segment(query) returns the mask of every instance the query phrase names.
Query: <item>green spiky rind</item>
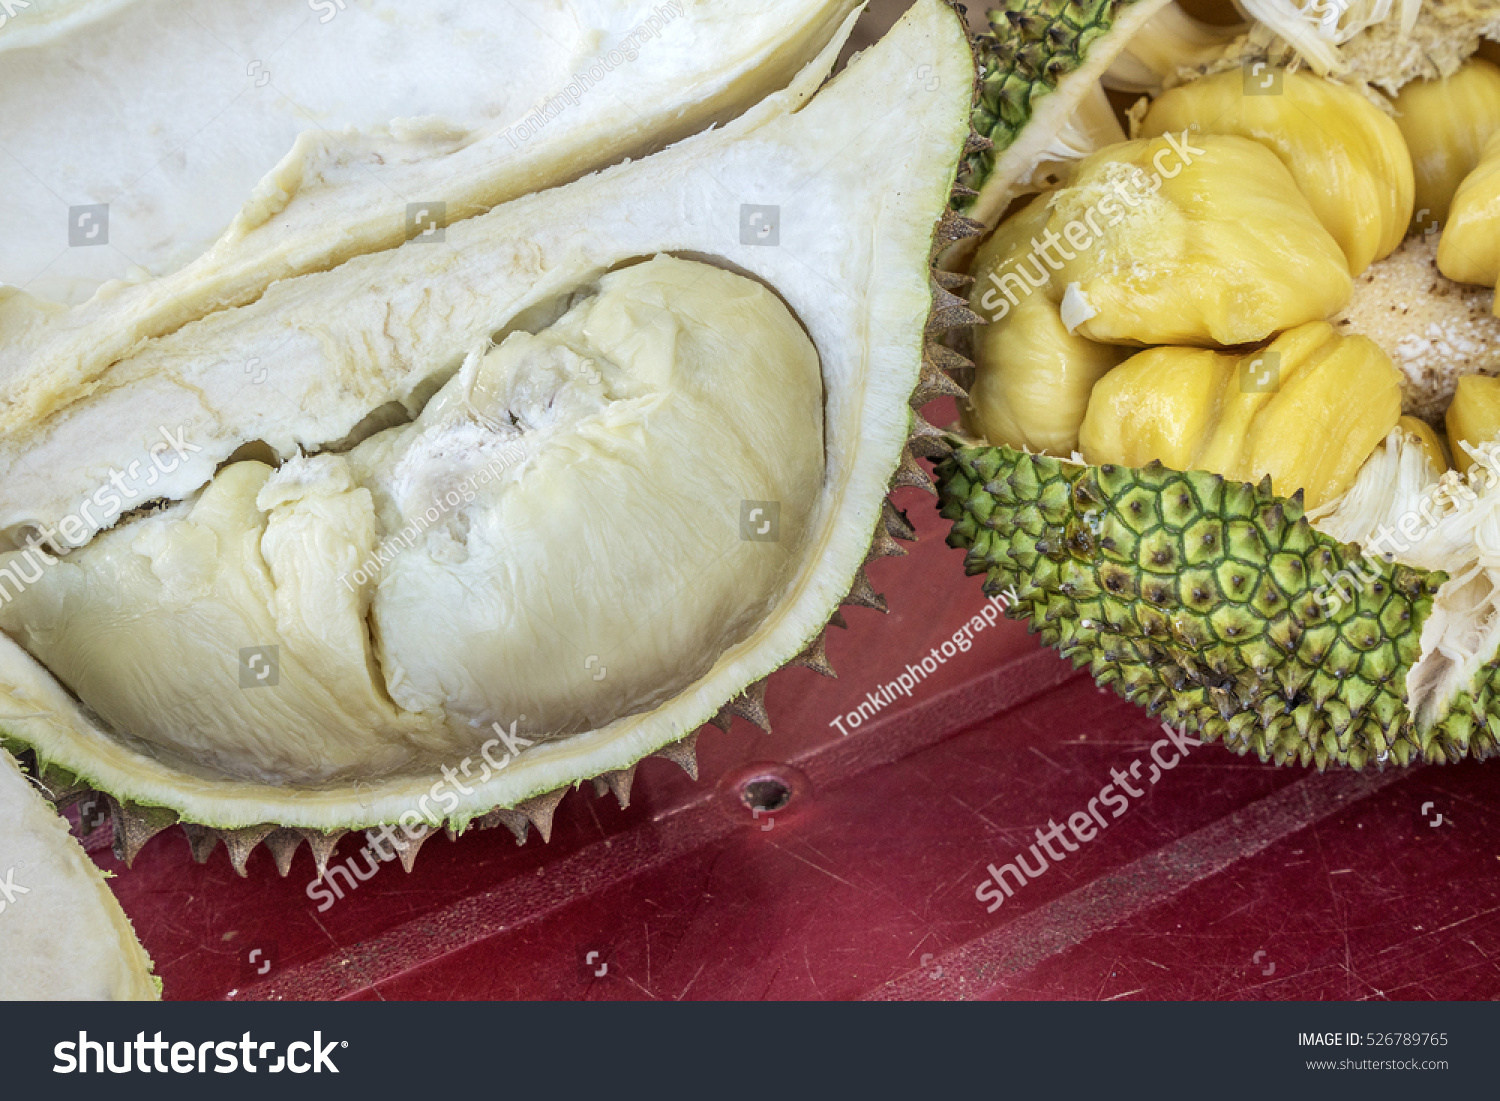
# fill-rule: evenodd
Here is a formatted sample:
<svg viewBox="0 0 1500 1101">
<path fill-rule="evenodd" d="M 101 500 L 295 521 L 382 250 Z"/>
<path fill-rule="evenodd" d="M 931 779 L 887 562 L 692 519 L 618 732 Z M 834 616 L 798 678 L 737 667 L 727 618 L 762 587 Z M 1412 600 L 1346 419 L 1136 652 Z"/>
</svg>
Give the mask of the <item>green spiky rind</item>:
<svg viewBox="0 0 1500 1101">
<path fill-rule="evenodd" d="M 937 467 L 942 516 L 953 522 L 948 544 L 966 549 L 965 572 L 986 575 L 986 592 L 1013 594 L 1007 615 L 1027 620 L 1044 641 L 1122 696 L 1205 739 L 1282 764 L 1348 765 L 1452 761 L 1498 751 L 1490 703 L 1500 699 L 1500 658 L 1485 665 L 1437 721 L 1420 730 L 1405 704 L 1406 675 L 1421 654 L 1421 632 L 1446 574 L 1368 558 L 1309 526 L 1299 501 L 1275 496 L 1267 479 L 1257 487 L 1201 471 L 1177 472 L 1157 463 L 1141 468 L 1090 466 L 1003 447 L 961 447 Z M 1356 561 L 1370 583 L 1350 586 L 1350 600 L 1337 599 L 1328 583 Z"/>
<path fill-rule="evenodd" d="M 998 159 L 1033 115 L 1035 101 L 1053 91 L 1062 79 L 1081 66 L 1092 45 L 1108 34 L 1120 11 L 1139 0 L 1003 0 L 1001 6 L 986 13 L 994 34 L 978 36 L 976 50 L 980 60 L 980 90 L 971 121 L 976 132 L 990 140 L 992 148 L 971 151 L 960 167 L 958 183 L 977 192 L 991 173 Z"/>
</svg>

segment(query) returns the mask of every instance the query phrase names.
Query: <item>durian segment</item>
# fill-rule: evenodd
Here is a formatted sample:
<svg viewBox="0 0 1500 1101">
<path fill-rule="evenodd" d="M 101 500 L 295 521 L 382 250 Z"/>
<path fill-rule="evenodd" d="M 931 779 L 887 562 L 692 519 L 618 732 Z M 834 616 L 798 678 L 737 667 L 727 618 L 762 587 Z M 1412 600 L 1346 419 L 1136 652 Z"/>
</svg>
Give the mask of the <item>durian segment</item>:
<svg viewBox="0 0 1500 1101">
<path fill-rule="evenodd" d="M 477 752 L 496 725 L 534 740 L 598 728 L 667 700 L 707 672 L 721 653 L 753 632 L 794 570 L 823 477 L 822 387 L 816 351 L 786 307 L 759 283 L 707 265 L 664 256 L 604 276 L 598 290 L 537 336 L 518 331 L 449 380 L 413 424 L 379 432 L 349 453 L 291 460 L 278 471 L 252 461 L 227 466 L 195 501 L 113 530 L 49 568 L 0 609 L 0 623 L 105 722 L 169 756 L 241 780 L 303 784 L 384 776 L 435 758 Z M 745 537 L 745 501 L 759 502 L 767 539 Z M 37 550 L 0 557 L 0 582 L 26 558 Z M 247 682 L 246 651 L 267 653 Z"/>
<path fill-rule="evenodd" d="M 1484 146 L 1479 163 L 1464 179 L 1454 197 L 1447 225 L 1443 228 L 1437 252 L 1438 267 L 1445 276 L 1456 281 L 1494 287 L 1500 279 L 1500 131 L 1496 131 Z"/>
<path fill-rule="evenodd" d="M 382 532 L 401 531 L 517 445 L 525 455 L 424 535 L 422 547 L 399 551 L 382 570 L 372 606 L 381 662 L 392 698 L 410 712 L 443 709 L 458 744 L 497 721 L 534 738 L 594 729 L 664 702 L 707 673 L 722 652 L 754 631 L 797 568 L 823 481 L 823 394 L 817 352 L 788 309 L 765 286 L 717 268 L 664 256 L 605 276 L 597 293 L 537 336 L 516 332 L 449 383 L 412 425 L 383 432 L 355 449 L 350 460 L 374 494 Z"/>
<path fill-rule="evenodd" d="M 1060 255 L 1041 254 L 1054 269 L 1048 289 L 1062 301 L 1065 321 L 1069 319 L 1068 297 L 1079 305 L 1069 329 L 1095 341 L 1146 344 L 1233 345 L 1260 341 L 1279 331 L 1329 316 L 1348 301 L 1352 281 L 1341 249 L 1319 222 L 1282 162 L 1263 145 L 1243 137 L 1185 133 L 1115 145 L 1081 161 L 1075 181 L 1054 198 L 1045 242 Z"/>
<path fill-rule="evenodd" d="M 66 822 L 32 785 L 8 751 L 0 748 L 0 874 L 9 887 L 0 914 L 0 1001 L 77 1000 L 158 1000 L 160 986 L 152 974 L 152 964 L 100 871 L 71 836 Z"/>
<path fill-rule="evenodd" d="M 237 425 L 218 440 L 217 415 L 199 415 L 185 438 L 218 450 L 280 423 L 285 441 L 349 391 L 361 395 L 359 415 L 454 368 L 519 315 L 587 286 L 618 263 L 666 252 L 716 255 L 775 291 L 799 321 L 819 354 L 824 394 L 825 472 L 800 553 L 779 600 L 753 634 L 720 656 L 706 676 L 650 711 L 587 732 L 536 744 L 480 784 L 459 760 L 442 761 L 465 783 L 440 810 L 454 830 L 483 814 L 631 765 L 693 734 L 727 703 L 809 648 L 850 591 L 885 516 L 888 487 L 911 460 L 906 448 L 915 420 L 908 404 L 922 374 L 934 293 L 929 263 L 966 139 L 974 63 L 964 26 L 953 9 L 937 0 L 919 0 L 888 35 L 824 85 L 841 43 L 835 41 L 790 88 L 735 122 L 642 160 L 507 205 L 449 228 L 444 248 L 420 242 L 279 285 L 222 331 L 251 343 L 292 396 L 263 392 L 232 399 L 242 380 L 201 387 Z M 441 774 L 436 765 L 362 784 L 291 788 L 216 778 L 150 754 L 98 726 L 33 658 L 0 634 L 0 724 L 47 762 L 122 800 L 176 811 L 184 820 L 230 830 L 269 822 L 330 831 L 423 817 L 419 806 Z M 129 393 L 110 431 L 145 441 L 180 408 L 153 404 L 161 397 L 181 399 L 164 361 L 149 385 L 125 368 L 117 378 Z M 77 488 L 96 489 L 76 468 L 99 464 L 99 445 L 83 434 L 73 440 L 84 452 L 47 448 L 50 457 L 74 466 L 75 486 L 59 488 L 61 503 Z M 776 203 L 780 197 L 779 245 L 741 230 L 745 202 Z M 279 355 L 273 350 L 299 330 L 324 337 Z M 225 452 L 205 461 L 189 484 L 201 486 Z M 80 411 L 120 399 L 101 390 Z M 290 312 L 285 329 L 260 309 Z M 858 142 L 849 140 L 850 118 L 863 120 Z M 191 377 L 191 356 L 171 368 Z"/>
<path fill-rule="evenodd" d="M 974 282 L 969 306 L 990 323 L 973 331 L 975 377 L 964 412 L 967 429 L 991 442 L 1067 456 L 1077 447 L 1077 436 L 1094 382 L 1129 353 L 1124 348 L 1092 342 L 1067 331 L 1055 302 L 1043 290 L 1048 272 L 1032 243 L 1045 228 L 1051 195 L 1043 194 L 1001 224 L 981 248 L 973 266 Z"/>
<path fill-rule="evenodd" d="M 164 756 L 209 774 L 313 784 L 357 772 L 380 776 L 410 762 L 417 751 L 442 749 L 442 712 L 411 714 L 394 706 L 380 681 L 366 627 L 372 588 L 348 579 L 374 556 L 379 537 L 370 491 L 356 484 L 342 455 L 291 461 L 278 472 L 256 461 L 229 465 L 196 500 L 111 531 L 50 565 L 41 546 L 0 558 L 0 579 L 9 598 L 0 608 L 0 628 L 23 645 L 113 729 L 127 732 Z M 31 583 L 13 593 L 15 578 Z"/>
<path fill-rule="evenodd" d="M 1451 202 L 1462 181 L 1477 165 L 1489 137 L 1500 130 L 1500 67 L 1480 58 L 1473 58 L 1450 76 L 1440 80 L 1419 80 L 1406 85 L 1395 98 L 1396 120 L 1406 140 L 1415 171 L 1416 187 L 1412 227 L 1419 231 L 1448 223 Z"/>
<path fill-rule="evenodd" d="M 1453 399 L 1445 415 L 1446 430 L 1456 465 L 1461 472 L 1467 472 L 1475 462 L 1467 450 L 1493 441 L 1500 432 L 1500 378 L 1481 376 L 1466 376 L 1458 380 Z"/>
<path fill-rule="evenodd" d="M 567 0 L 538 7 L 437 1 L 396 21 L 342 13 L 325 25 L 302 6 L 275 12 L 243 0 L 199 16 L 173 0 L 137 0 L 91 21 L 58 23 L 45 38 L 6 55 L 0 91 L 10 113 L 6 147 L 31 173 L 91 202 L 113 199 L 112 249 L 76 248 L 57 255 L 62 223 L 55 191 L 24 183 L 0 215 L 0 236 L 17 243 L 15 270 L 0 271 L 0 281 L 20 285 L 93 257 L 129 255 L 142 269 L 96 271 L 93 278 L 125 276 L 88 300 L 63 311 L 20 291 L 0 306 L 0 381 L 7 389 L 0 424 L 3 433 L 87 395 L 110 366 L 140 344 L 223 308 L 253 302 L 274 282 L 334 267 L 353 256 L 395 247 L 418 225 L 451 222 L 655 149 L 736 116 L 783 87 L 833 39 L 845 35 L 857 0 L 732 0 L 708 5 L 677 0 L 644 6 L 631 0 Z M 229 109 L 191 124 L 181 89 Z M 379 79 L 338 60 L 380 57 Z"/>
<path fill-rule="evenodd" d="M 1399 246 L 1413 215 L 1414 181 L 1411 159 L 1401 132 L 1389 116 L 1352 88 L 1303 72 L 1283 73 L 1280 95 L 1247 94 L 1242 72 L 1232 69 L 1168 90 L 1152 103 L 1142 122 L 1141 137 L 1155 137 L 1192 128 L 1206 133 L 1239 135 L 1263 143 L 1281 159 L 1317 216 L 1344 252 L 1351 273 L 1355 275 Z"/>
<path fill-rule="evenodd" d="M 1367 338 L 1339 336 L 1327 323 L 1316 322 L 1288 331 L 1263 350 L 1240 356 L 1190 348 L 1154 348 L 1135 355 L 1096 384 L 1080 434 L 1081 451 L 1089 463 L 1140 467 L 1156 460 L 1175 469 L 1211 471 L 1236 480 L 1255 483 L 1268 475 L 1277 494 L 1289 497 L 1300 490 L 1311 509 L 1344 493 L 1363 464 L 1400 418 L 1399 375 L 1381 350 Z"/>
</svg>

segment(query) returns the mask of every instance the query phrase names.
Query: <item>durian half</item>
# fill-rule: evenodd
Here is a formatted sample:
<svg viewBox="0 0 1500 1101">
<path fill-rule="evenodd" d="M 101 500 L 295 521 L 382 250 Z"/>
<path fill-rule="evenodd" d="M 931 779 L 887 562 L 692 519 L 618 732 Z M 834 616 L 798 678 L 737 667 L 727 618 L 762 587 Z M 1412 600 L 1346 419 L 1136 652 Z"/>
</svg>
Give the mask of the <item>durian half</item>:
<svg viewBox="0 0 1500 1101">
<path fill-rule="evenodd" d="M 764 725 L 764 678 L 790 661 L 828 672 L 820 638 L 842 602 L 881 607 L 861 568 L 912 532 L 885 497 L 891 486 L 928 483 L 914 456 L 944 448 L 915 408 L 956 388 L 944 373 L 964 362 L 933 339 L 973 316 L 930 270 L 934 251 L 975 229 L 947 209 L 960 155 L 971 146 L 974 59 L 960 14 L 940 0 L 920 0 L 888 35 L 825 84 L 850 23 L 786 86 L 733 121 L 647 157 L 503 203 L 428 236 L 275 282 L 256 297 L 140 340 L 92 376 L 67 357 L 55 370 L 26 367 L 7 414 L 0 507 L 18 540 L 0 566 L 30 580 L 0 607 L 0 721 L 9 740 L 30 748 L 59 799 L 96 788 L 116 803 L 116 846 L 128 860 L 153 833 L 181 821 L 201 858 L 223 837 L 237 869 L 264 839 L 284 874 L 303 839 L 321 865 L 343 831 L 398 821 L 414 834 L 478 823 L 546 833 L 565 789 L 591 779 L 626 800 L 635 763 L 657 753 L 694 768 L 692 742 L 701 724 L 740 715 Z M 75 514 L 111 486 L 153 503 L 113 523 L 114 506 Z"/>
</svg>

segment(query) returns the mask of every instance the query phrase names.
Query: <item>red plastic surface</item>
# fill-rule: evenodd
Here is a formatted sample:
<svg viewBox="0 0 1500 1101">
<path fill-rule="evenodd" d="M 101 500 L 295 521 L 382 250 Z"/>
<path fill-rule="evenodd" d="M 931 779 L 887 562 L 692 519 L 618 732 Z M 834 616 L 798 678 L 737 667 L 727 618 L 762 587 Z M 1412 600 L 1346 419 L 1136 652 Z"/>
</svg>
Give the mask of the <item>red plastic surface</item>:
<svg viewBox="0 0 1500 1101">
<path fill-rule="evenodd" d="M 1098 689 L 1008 620 L 984 631 L 913 691 L 844 738 L 830 722 L 946 640 L 983 605 L 978 578 L 965 578 L 929 497 L 910 489 L 899 496 L 922 535 L 909 558 L 877 562 L 871 572 L 892 613 L 846 608 L 850 630 L 832 632 L 828 650 L 839 680 L 795 668 L 773 677 L 767 701 L 776 732 L 767 737 L 737 719 L 729 735 L 708 727 L 700 740 L 700 781 L 657 758 L 641 766 L 628 810 L 583 788 L 562 800 L 551 843 L 518 846 L 504 829 L 428 841 L 409 876 L 393 861 L 324 910 L 306 893 L 314 863 L 303 848 L 285 880 L 262 849 L 237 879 L 222 848 L 199 867 L 176 829 L 153 840 L 127 872 L 100 843 L 93 845 L 173 998 L 1487 998 L 1500 991 L 1499 763 L 1362 774 L 1275 769 L 1206 744 L 1191 751 L 1105 829 L 990 913 L 974 894 L 991 862 L 1009 862 L 1047 823 L 1084 810 L 1112 775 L 1140 759 L 1145 777 L 1161 728 L 1141 711 Z M 756 818 L 739 798 L 740 783 L 779 774 L 794 791 L 785 809 Z M 342 842 L 334 860 L 352 858 L 362 840 Z"/>
</svg>

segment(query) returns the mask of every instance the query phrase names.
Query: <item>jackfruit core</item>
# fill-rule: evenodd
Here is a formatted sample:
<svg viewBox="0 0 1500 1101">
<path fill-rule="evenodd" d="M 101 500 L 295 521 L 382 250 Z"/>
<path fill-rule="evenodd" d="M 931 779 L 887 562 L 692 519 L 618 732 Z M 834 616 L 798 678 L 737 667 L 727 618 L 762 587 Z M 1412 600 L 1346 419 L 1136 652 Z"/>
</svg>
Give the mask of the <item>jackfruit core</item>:
<svg viewBox="0 0 1500 1101">
<path fill-rule="evenodd" d="M 500 729 L 535 741 L 591 729 L 651 708 L 689 687 L 765 619 L 792 582 L 823 484 L 822 382 L 816 349 L 785 305 L 761 284 L 704 263 L 661 256 L 608 274 L 552 325 L 536 333 L 517 331 L 469 357 L 412 422 L 383 430 L 348 450 L 295 457 L 277 469 L 254 460 L 228 464 L 192 499 L 113 528 L 79 550 L 39 547 L 0 556 L 0 568 L 35 578 L 0 608 L 0 624 L 119 735 L 193 774 L 306 784 L 390 774 L 472 753 Z"/>
</svg>

